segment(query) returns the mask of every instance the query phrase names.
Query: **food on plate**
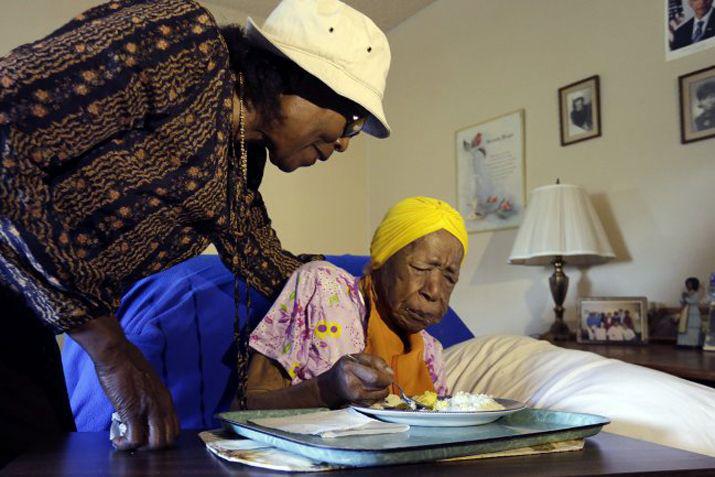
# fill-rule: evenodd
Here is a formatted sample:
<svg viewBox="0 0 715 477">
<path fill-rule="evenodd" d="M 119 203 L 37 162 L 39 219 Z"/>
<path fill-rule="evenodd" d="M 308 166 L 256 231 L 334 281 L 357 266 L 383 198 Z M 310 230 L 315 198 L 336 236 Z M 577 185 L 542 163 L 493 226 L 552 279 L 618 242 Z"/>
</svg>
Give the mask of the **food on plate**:
<svg viewBox="0 0 715 477">
<path fill-rule="evenodd" d="M 503 406 L 490 396 L 485 394 L 474 394 L 466 392 L 457 392 L 454 396 L 442 399 L 438 398 L 437 394 L 431 391 L 427 391 L 421 394 L 412 396 L 412 399 L 424 406 L 428 411 L 457 412 L 492 411 L 505 409 Z M 376 409 L 411 410 L 410 406 L 397 395 L 391 394 L 382 402 L 373 404 L 371 407 Z"/>
<path fill-rule="evenodd" d="M 432 409 L 437 411 L 458 412 L 489 411 L 504 410 L 504 406 L 499 403 L 490 396 L 485 394 L 475 394 L 464 392 L 459 392 L 450 398 L 437 401 Z"/>
<path fill-rule="evenodd" d="M 406 402 L 401 399 L 398 395 L 393 394 L 389 394 L 383 401 L 374 403 L 369 408 L 380 410 L 388 409 L 393 410 L 412 410 L 411 406 Z"/>
<path fill-rule="evenodd" d="M 385 399 L 383 405 L 384 408 L 409 408 L 409 405 L 401 399 L 398 395 L 394 394 L 389 394 Z"/>
<path fill-rule="evenodd" d="M 412 399 L 418 403 L 428 408 L 433 409 L 438 400 L 438 397 L 436 393 L 432 391 L 426 391 L 423 393 L 418 395 L 412 396 Z"/>
</svg>

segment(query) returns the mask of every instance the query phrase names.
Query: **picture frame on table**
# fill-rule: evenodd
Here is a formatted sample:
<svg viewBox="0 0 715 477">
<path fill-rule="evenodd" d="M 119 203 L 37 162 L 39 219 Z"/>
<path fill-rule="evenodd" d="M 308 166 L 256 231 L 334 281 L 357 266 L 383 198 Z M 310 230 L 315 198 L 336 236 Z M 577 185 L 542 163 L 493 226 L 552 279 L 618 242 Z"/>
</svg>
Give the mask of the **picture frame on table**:
<svg viewBox="0 0 715 477">
<path fill-rule="evenodd" d="M 648 342 L 648 306 L 646 297 L 584 297 L 579 299 L 579 328 L 577 334 L 577 341 L 581 343 L 606 344 L 644 344 Z"/>
<path fill-rule="evenodd" d="M 674 344 L 677 338 L 678 319 L 682 309 L 677 307 L 660 307 L 650 311 L 648 315 L 648 320 L 649 342 L 653 343 Z"/>
<path fill-rule="evenodd" d="M 594 75 L 558 89 L 560 132 L 561 145 L 566 146 L 598 137 L 602 135 L 600 96 L 600 79 L 599 75 Z"/>
<path fill-rule="evenodd" d="M 678 330 L 678 321 L 682 313 L 683 307 L 672 307 L 662 306 L 651 310 L 648 314 L 648 343 L 675 344 L 677 340 Z M 699 310 L 702 317 L 707 317 L 708 313 L 708 305 L 700 305 Z"/>
<path fill-rule="evenodd" d="M 679 97 L 680 109 L 681 143 L 685 144 L 715 137 L 715 65 L 679 76 Z"/>
<path fill-rule="evenodd" d="M 484 232 L 518 227 L 522 219 L 526 203 L 526 195 L 524 145 L 524 110 L 520 109 L 459 130 L 455 134 L 457 185 L 457 209 L 463 217 L 468 232 Z"/>
</svg>

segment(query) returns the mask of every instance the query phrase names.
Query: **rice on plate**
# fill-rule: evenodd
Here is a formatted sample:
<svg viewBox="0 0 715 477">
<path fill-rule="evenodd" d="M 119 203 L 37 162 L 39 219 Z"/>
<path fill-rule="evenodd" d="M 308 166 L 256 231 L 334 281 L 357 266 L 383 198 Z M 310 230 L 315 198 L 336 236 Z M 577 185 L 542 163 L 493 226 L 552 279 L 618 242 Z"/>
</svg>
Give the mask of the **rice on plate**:
<svg viewBox="0 0 715 477">
<path fill-rule="evenodd" d="M 434 411 L 457 412 L 492 411 L 503 410 L 506 408 L 494 400 L 491 396 L 484 394 L 474 394 L 460 391 L 450 398 L 437 400 L 433 407 Z"/>
<path fill-rule="evenodd" d="M 442 399 L 438 398 L 437 394 L 431 391 L 426 392 L 412 397 L 413 400 L 424 406 L 428 411 L 453 412 L 467 412 L 490 411 L 504 410 L 506 408 L 490 396 L 485 394 L 476 394 L 465 392 L 457 392 L 454 396 Z M 382 403 L 377 403 L 370 407 L 377 409 L 386 409 L 407 410 L 411 409 L 409 405 L 398 396 L 394 394 L 390 394 Z"/>
</svg>

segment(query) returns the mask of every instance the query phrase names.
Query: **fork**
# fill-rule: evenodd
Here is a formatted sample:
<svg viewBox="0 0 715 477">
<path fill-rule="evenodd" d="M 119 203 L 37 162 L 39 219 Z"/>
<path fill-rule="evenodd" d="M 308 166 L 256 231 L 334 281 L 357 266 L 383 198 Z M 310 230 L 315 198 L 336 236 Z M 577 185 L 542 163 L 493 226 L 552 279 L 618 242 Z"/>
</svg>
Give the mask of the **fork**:
<svg viewBox="0 0 715 477">
<path fill-rule="evenodd" d="M 407 403 L 409 407 L 413 410 L 420 409 L 428 409 L 428 407 L 407 396 L 403 389 L 396 381 L 392 383 L 398 388 L 400 397 L 403 401 Z M 360 364 L 362 364 L 356 357 L 351 354 L 344 355 L 349 359 Z"/>
<path fill-rule="evenodd" d="M 407 402 L 409 406 L 412 410 L 423 409 L 429 409 L 428 407 L 413 399 L 407 396 L 403 389 L 396 381 L 392 383 L 397 387 L 399 391 L 400 397 L 403 401 Z"/>
</svg>

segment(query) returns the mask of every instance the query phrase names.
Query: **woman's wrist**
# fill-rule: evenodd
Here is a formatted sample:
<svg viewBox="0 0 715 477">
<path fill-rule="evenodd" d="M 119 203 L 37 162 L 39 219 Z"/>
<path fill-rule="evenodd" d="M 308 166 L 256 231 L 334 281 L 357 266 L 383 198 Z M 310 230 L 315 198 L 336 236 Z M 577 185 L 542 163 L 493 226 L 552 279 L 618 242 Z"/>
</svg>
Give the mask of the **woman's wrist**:
<svg viewBox="0 0 715 477">
<path fill-rule="evenodd" d="M 88 321 L 68 332 L 71 338 L 81 346 L 90 357 L 96 366 L 108 366 L 115 362 L 126 353 L 129 343 L 125 336 L 123 331 L 114 317 L 110 316 L 105 316 Z"/>
<path fill-rule="evenodd" d="M 344 403 L 344 399 L 342 399 L 336 391 L 336 386 L 330 375 L 330 371 L 329 371 L 314 378 L 314 383 L 318 400 L 323 405 L 330 408 L 336 408 Z"/>
<path fill-rule="evenodd" d="M 262 409 L 293 408 L 323 407 L 336 408 L 344 402 L 333 390 L 334 386 L 325 372 L 321 375 L 303 382 L 280 389 L 268 390 L 247 390 L 247 409 Z M 237 409 L 234 402 L 231 409 Z"/>
</svg>

